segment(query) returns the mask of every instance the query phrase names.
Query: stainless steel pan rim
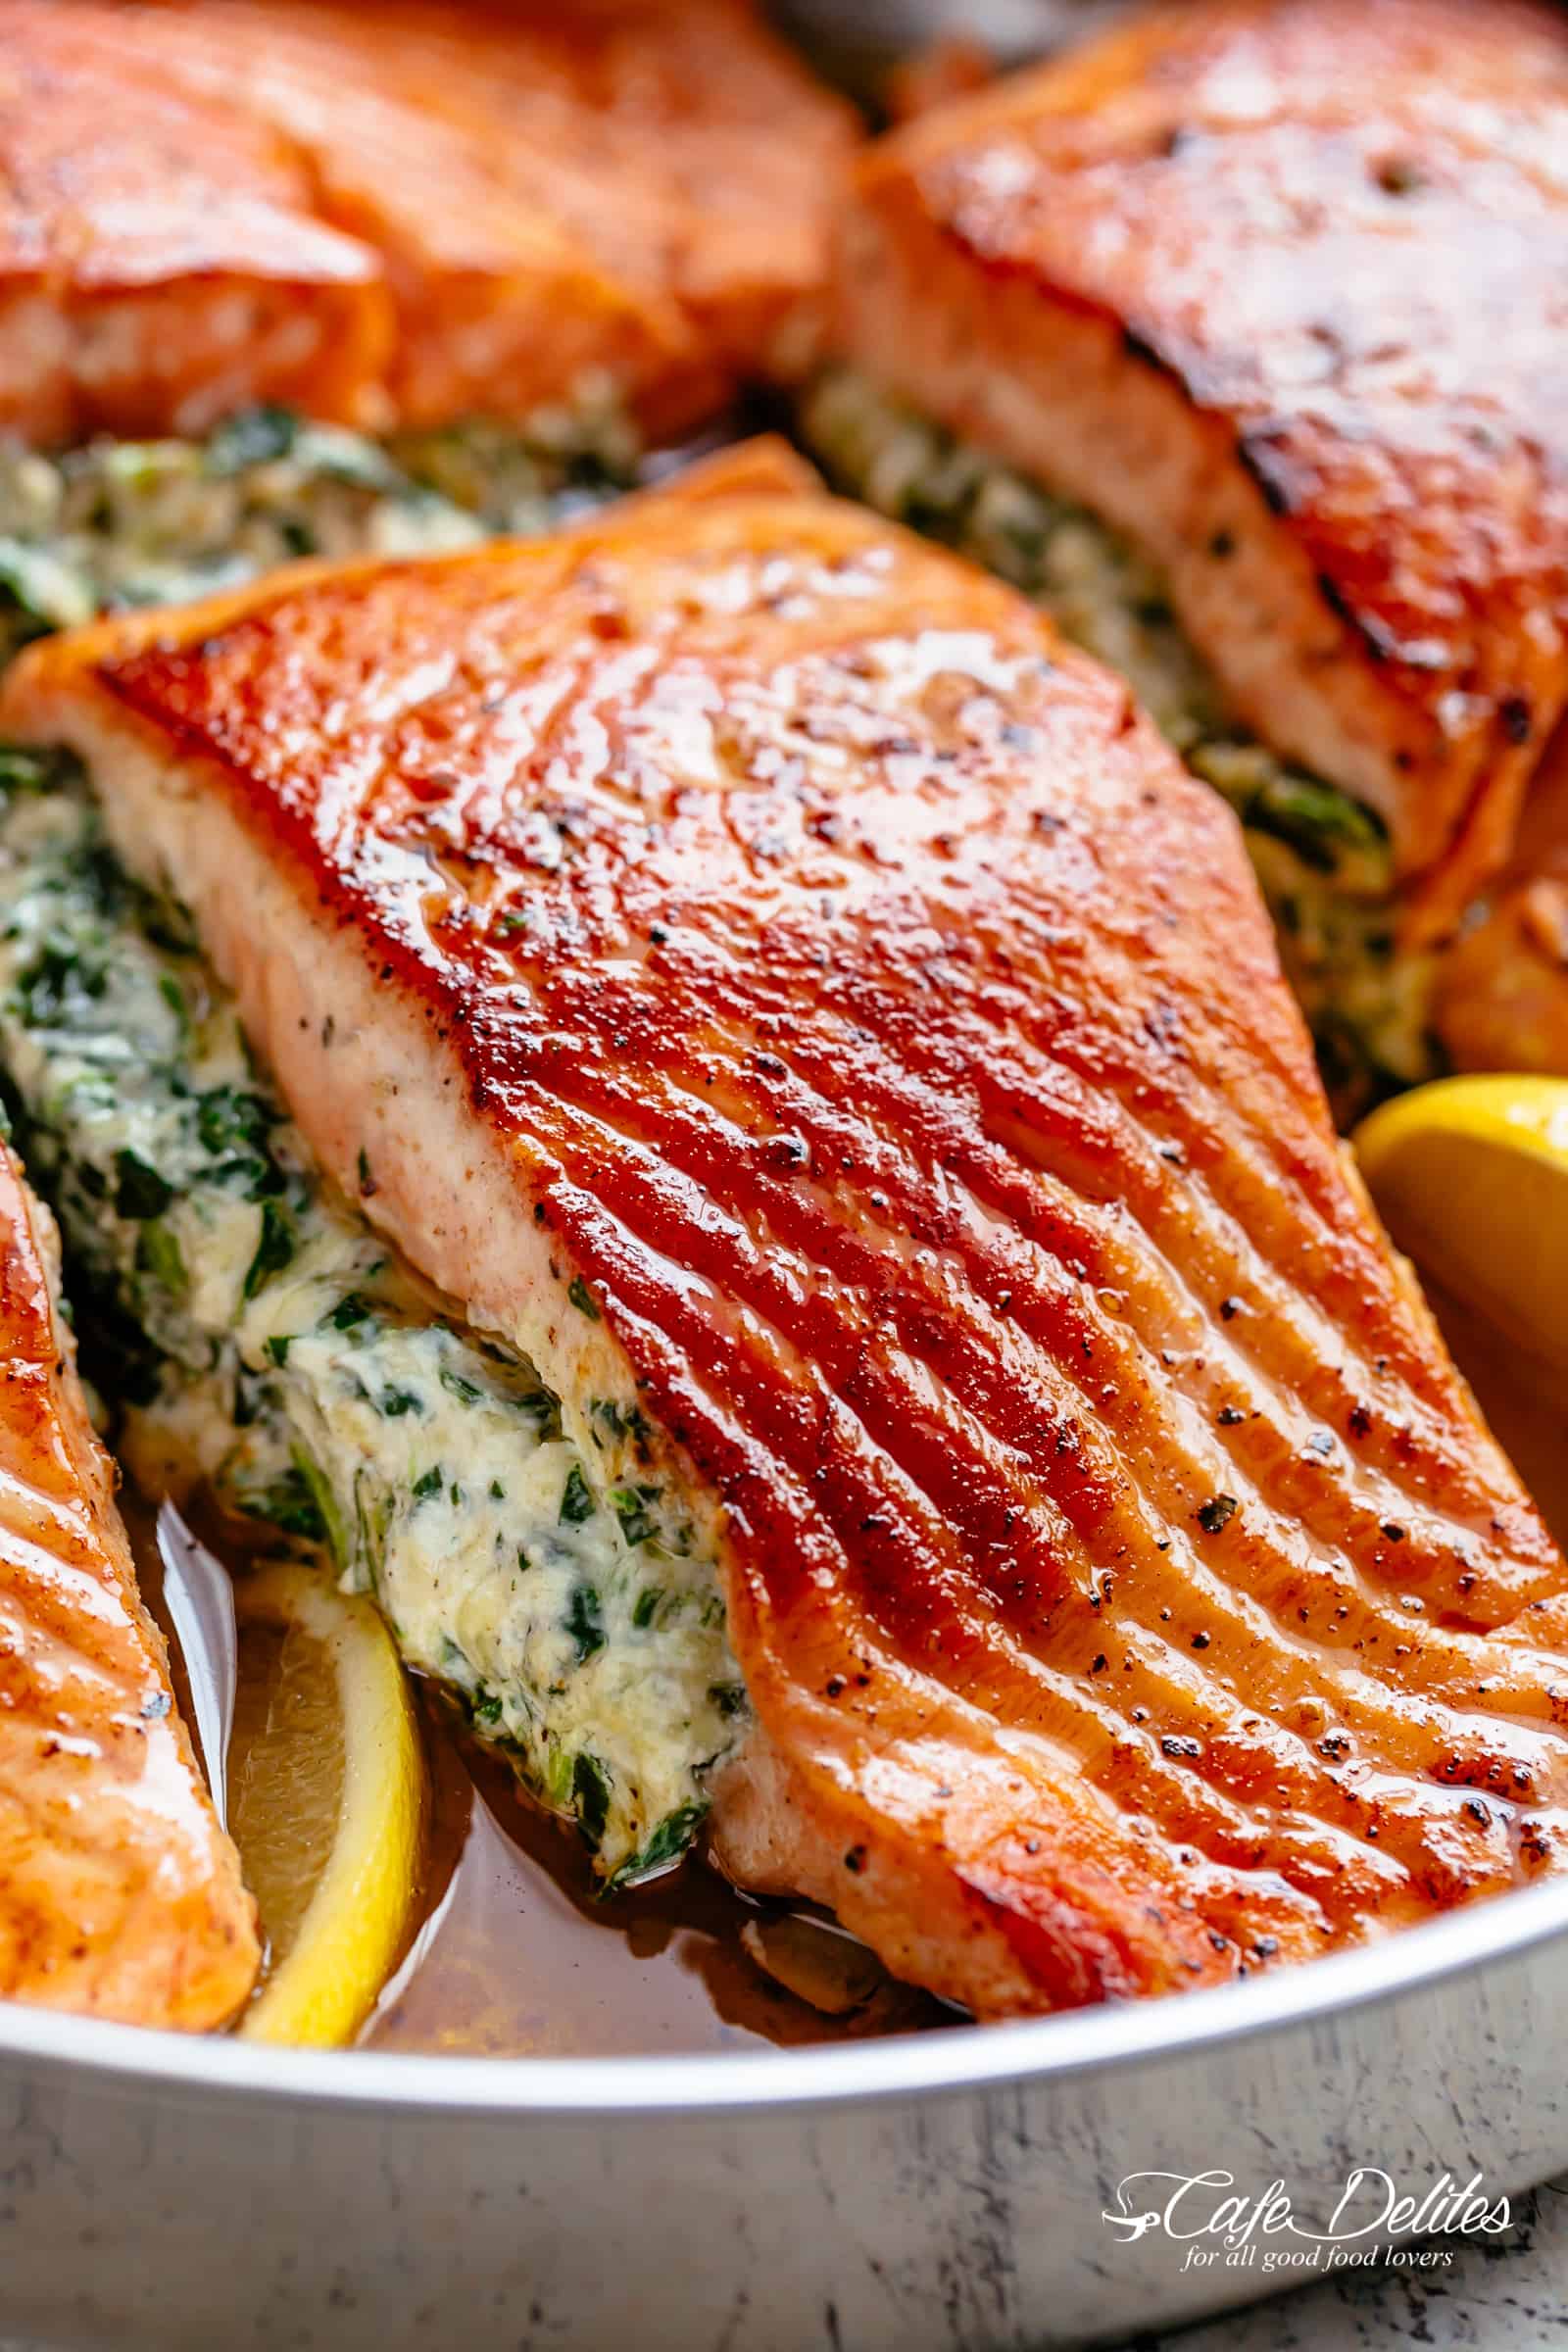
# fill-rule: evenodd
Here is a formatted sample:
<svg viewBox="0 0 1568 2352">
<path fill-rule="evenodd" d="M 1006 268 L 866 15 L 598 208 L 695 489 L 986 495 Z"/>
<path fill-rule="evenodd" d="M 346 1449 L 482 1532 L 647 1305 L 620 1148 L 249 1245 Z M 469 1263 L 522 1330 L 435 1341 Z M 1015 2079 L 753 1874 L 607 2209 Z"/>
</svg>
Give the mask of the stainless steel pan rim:
<svg viewBox="0 0 1568 2352">
<path fill-rule="evenodd" d="M 372 2051 L 279 2050 L 234 2039 L 194 2037 L 74 2018 L 0 2002 L 0 2061 L 13 2056 L 52 2073 L 86 2074 L 133 2091 L 155 2089 L 339 2109 L 528 2118 L 740 2114 L 987 2090 L 998 2086 L 1118 2072 L 1372 2008 L 1557 1940 L 1568 1942 L 1568 1883 L 1504 1895 L 1391 1936 L 1371 1947 L 1288 1969 L 1231 1987 L 1018 2023 L 800 2050 L 568 2059 L 451 2057 Z"/>
</svg>

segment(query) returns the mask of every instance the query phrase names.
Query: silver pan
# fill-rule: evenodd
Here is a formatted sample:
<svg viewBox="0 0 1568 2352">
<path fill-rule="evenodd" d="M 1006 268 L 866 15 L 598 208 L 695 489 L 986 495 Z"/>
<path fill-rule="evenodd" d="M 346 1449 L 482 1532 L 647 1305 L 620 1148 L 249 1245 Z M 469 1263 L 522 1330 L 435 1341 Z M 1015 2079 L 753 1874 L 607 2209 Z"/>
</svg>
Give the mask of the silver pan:
<svg viewBox="0 0 1568 2352">
<path fill-rule="evenodd" d="M 183 2040 L 0 2006 L 0 2331 L 46 2344 L 269 2352 L 476 2345 L 572 2352 L 990 2352 L 1103 2340 L 1207 2314 L 1324 2271 L 1329 2256 L 1289 2231 L 1241 2260 L 1181 2234 L 1228 2192 L 1250 2204 L 1277 2186 L 1303 2231 L 1328 2228 L 1358 2166 L 1415 2202 L 1479 2174 L 1490 2198 L 1519 2192 L 1568 2161 L 1568 1885 L 1507 1897 L 1365 1951 L 1217 1992 L 1016 2026 L 795 2052 L 603 2060 L 496 2060 L 264 2051 L 234 2042 Z M 878 63 L 937 30 L 979 32 L 1011 57 L 1103 12 L 1101 0 L 786 0 L 779 13 L 855 66 Z M 1179 2203 L 1171 2226 L 1131 2227 L 1186 2178 L 1229 2179 Z M 1386 2241 L 1375 2180 L 1348 2217 L 1363 2254 Z"/>
<path fill-rule="evenodd" d="M 1200 2190 L 1178 2207 L 1174 2231 L 1104 2219 L 1161 2208 L 1169 2176 L 1227 2175 L 1248 2203 L 1279 2184 L 1302 2230 L 1327 2228 L 1355 2168 L 1371 2165 L 1412 2199 L 1481 2174 L 1489 2198 L 1518 2191 L 1568 2160 L 1568 1886 L 1511 1895 L 1364 1951 L 1223 1990 L 1021 2025 L 787 2053 L 563 2061 L 276 2052 L 0 2009 L 0 2328 L 53 2344 L 255 2349 L 489 2345 L 567 2352 L 937 2352 L 1089 2342 L 1201 2315 L 1312 2275 L 1309 2238 L 1262 2239 L 1250 2264 L 1198 2261 L 1183 2231 L 1223 2192 Z M 1362 2253 L 1387 2237 L 1377 2180 L 1349 2212 Z M 1261 2267 L 1276 2243 L 1296 2267 Z"/>
</svg>

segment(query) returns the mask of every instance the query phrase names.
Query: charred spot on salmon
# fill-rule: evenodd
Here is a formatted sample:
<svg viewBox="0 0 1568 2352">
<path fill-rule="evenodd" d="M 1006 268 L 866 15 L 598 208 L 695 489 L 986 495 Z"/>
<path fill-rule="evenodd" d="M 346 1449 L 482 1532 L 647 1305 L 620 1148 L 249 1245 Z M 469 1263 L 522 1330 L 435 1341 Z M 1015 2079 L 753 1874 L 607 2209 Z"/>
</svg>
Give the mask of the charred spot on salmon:
<svg viewBox="0 0 1568 2352">
<path fill-rule="evenodd" d="M 634 1399 L 594 1399 L 580 1453 L 536 1371 L 422 1286 L 321 1178 L 247 1049 L 230 1002 L 193 950 L 188 919 L 134 886 L 116 865 L 80 772 L 68 760 L 0 750 L 0 1054 L 27 1158 L 61 1220 L 90 1368 L 124 1410 L 122 1450 L 152 1486 L 202 1475 L 228 1506 L 327 1556 L 342 1582 L 378 1599 L 409 1661 L 452 1686 L 480 1737 L 502 1747 L 536 1795 L 577 1819 L 604 1874 L 622 1884 L 676 1860 L 706 1812 L 706 1780 L 745 1733 L 749 1713 L 709 1563 L 657 1483 L 638 1475 L 647 1425 Z"/>
<path fill-rule="evenodd" d="M 1377 185 L 1389 196 L 1403 198 L 1416 193 L 1425 184 L 1424 175 L 1418 164 L 1407 156 L 1392 155 L 1380 160 L 1373 172 Z"/>
</svg>

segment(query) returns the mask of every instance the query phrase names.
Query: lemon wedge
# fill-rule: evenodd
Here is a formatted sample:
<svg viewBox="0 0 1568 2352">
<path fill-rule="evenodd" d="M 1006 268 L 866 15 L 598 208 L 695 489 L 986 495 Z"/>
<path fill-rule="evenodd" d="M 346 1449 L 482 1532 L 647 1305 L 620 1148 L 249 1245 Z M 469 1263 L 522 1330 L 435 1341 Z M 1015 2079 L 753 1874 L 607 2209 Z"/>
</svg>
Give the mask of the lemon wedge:
<svg viewBox="0 0 1568 2352">
<path fill-rule="evenodd" d="M 266 1566 L 238 1581 L 239 1677 L 228 1772 L 229 1822 L 270 1945 L 270 1972 L 238 2029 L 243 2038 L 332 2047 L 351 2040 L 363 2023 L 406 1942 L 417 1881 L 424 1795 L 420 1747 L 403 1674 L 387 1629 L 368 1603 L 341 1594 L 323 1576 L 286 1562 Z"/>
<path fill-rule="evenodd" d="M 1528 1075 L 1487 1075 L 1442 1080 L 1396 1098 L 1369 1115 L 1353 1139 L 1364 1180 L 1395 1242 L 1441 1288 L 1491 1324 L 1508 1341 L 1560 1373 L 1568 1373 L 1568 1081 Z"/>
</svg>

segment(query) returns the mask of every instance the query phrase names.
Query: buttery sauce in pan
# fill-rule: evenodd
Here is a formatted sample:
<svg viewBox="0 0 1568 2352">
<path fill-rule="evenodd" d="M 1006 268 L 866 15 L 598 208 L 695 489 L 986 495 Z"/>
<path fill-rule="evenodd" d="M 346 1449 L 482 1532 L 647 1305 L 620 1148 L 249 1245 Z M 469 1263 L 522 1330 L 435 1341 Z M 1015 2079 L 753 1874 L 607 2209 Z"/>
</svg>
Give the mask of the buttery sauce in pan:
<svg viewBox="0 0 1568 2352">
<path fill-rule="evenodd" d="M 411 1943 L 361 2036 L 361 2047 L 492 2056 L 662 2054 L 845 2039 L 956 2024 L 956 2014 L 923 1994 L 885 1980 L 837 2015 L 827 2014 L 763 1972 L 746 1946 L 760 1936 L 787 1952 L 802 1934 L 786 1907 L 751 1903 L 695 1859 L 642 1890 L 598 1900 L 588 1860 L 572 1829 L 546 1816 L 520 1793 L 506 1766 L 460 1733 L 437 1693 L 419 1689 L 431 1798 L 421 1884 Z M 1434 1292 L 1432 1304 L 1491 1424 L 1537 1496 L 1560 1543 L 1568 1544 L 1568 1395 L 1541 1366 L 1527 1366 L 1473 1313 Z M 128 1510 L 149 1600 L 162 1617 L 154 1548 L 144 1515 Z M 833 1989 L 839 1972 L 817 1968 L 823 1950 L 808 1927 L 799 1950 L 809 1980 Z M 852 1946 L 846 1981 L 854 1993 L 858 1960 Z"/>
<path fill-rule="evenodd" d="M 756 1902 L 740 1894 L 696 1857 L 640 1889 L 604 1899 L 574 1827 L 552 1818 L 523 1795 L 508 1766 L 466 1734 L 434 1686 L 413 1679 L 428 1782 L 422 1863 L 407 1947 L 360 2037 L 360 2046 L 486 2056 L 657 2054 L 852 2039 L 964 2022 L 951 2007 L 887 1978 L 868 1953 L 803 1907 Z M 166 1635 L 179 1707 L 192 1720 L 188 1675 L 165 1602 L 154 1514 L 131 1489 L 120 1495 L 143 1596 Z M 190 1515 L 208 1547 L 239 1569 L 249 1549 L 228 1522 L 195 1508 Z M 807 1982 L 837 2013 L 800 1997 L 754 1960 L 746 1940 L 760 1936 L 793 1983 Z"/>
<path fill-rule="evenodd" d="M 439 1699 L 423 1704 L 433 1797 L 422 1928 L 361 2038 L 366 2046 L 485 2054 L 589 2055 L 676 2052 L 852 2038 L 954 2020 L 937 2002 L 889 1982 L 840 2017 L 828 2016 L 792 1994 L 756 1965 L 741 1941 L 748 1923 L 768 1935 L 789 1934 L 785 1912 L 751 1904 L 696 1860 L 638 1891 L 596 1900 L 592 1872 L 573 1830 L 546 1816 L 519 1792 L 505 1766 L 454 1735 Z"/>
</svg>

